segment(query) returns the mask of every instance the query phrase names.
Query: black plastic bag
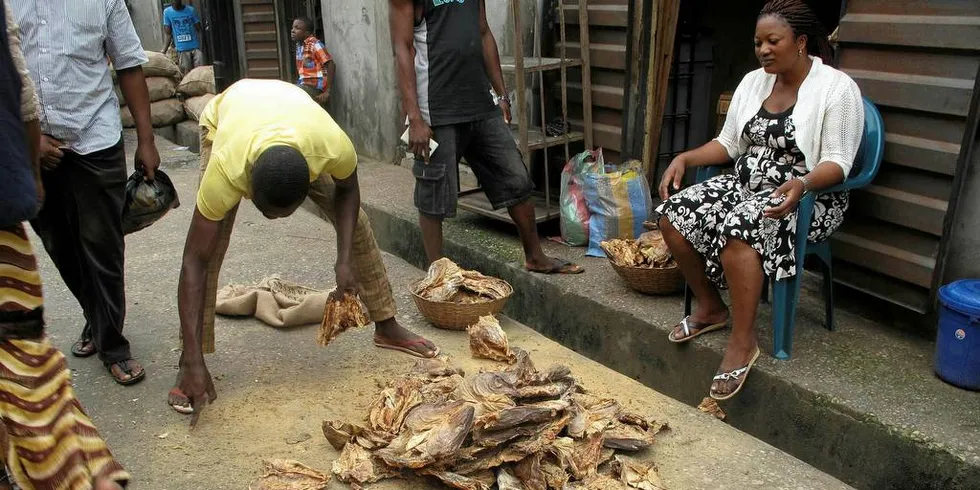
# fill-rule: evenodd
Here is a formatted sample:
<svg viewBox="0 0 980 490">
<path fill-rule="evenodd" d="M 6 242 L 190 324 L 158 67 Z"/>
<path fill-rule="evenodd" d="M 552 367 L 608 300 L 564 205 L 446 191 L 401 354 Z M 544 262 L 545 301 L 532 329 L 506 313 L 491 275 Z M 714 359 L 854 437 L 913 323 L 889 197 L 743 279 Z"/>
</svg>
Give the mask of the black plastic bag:
<svg viewBox="0 0 980 490">
<path fill-rule="evenodd" d="M 180 204 L 177 192 L 169 177 L 162 170 L 156 169 L 154 181 L 146 182 L 143 168 L 137 168 L 133 174 L 129 177 L 126 186 L 126 198 L 122 220 L 124 234 L 129 234 L 140 230 L 149 226 L 164 216 L 169 210 L 177 208 Z"/>
</svg>

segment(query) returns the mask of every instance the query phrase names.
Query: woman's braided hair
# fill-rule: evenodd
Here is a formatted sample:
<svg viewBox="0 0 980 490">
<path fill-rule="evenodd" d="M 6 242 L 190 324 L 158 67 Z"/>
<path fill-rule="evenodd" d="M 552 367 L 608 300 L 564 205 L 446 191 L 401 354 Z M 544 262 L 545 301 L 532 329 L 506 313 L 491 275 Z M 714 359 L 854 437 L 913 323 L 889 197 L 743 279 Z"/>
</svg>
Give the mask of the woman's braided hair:
<svg viewBox="0 0 980 490">
<path fill-rule="evenodd" d="M 777 16 L 785 21 L 791 28 L 797 37 L 807 35 L 807 50 L 809 54 L 818 56 L 826 63 L 832 63 L 833 51 L 825 28 L 817 16 L 804 0 L 769 0 L 761 10 L 759 18 L 769 15 Z"/>
</svg>

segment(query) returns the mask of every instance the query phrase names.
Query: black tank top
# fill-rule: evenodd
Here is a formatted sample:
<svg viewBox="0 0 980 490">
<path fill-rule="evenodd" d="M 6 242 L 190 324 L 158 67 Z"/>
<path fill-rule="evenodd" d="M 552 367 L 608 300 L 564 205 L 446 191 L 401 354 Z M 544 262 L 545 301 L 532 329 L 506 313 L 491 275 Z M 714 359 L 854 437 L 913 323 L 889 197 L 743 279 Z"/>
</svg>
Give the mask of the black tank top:
<svg viewBox="0 0 980 490">
<path fill-rule="evenodd" d="M 500 114 L 490 95 L 491 86 L 485 70 L 480 29 L 481 0 L 415 0 L 416 7 L 421 6 L 421 21 L 417 22 L 414 29 L 415 65 L 417 79 L 418 103 L 423 116 L 432 127 L 481 120 Z"/>
</svg>

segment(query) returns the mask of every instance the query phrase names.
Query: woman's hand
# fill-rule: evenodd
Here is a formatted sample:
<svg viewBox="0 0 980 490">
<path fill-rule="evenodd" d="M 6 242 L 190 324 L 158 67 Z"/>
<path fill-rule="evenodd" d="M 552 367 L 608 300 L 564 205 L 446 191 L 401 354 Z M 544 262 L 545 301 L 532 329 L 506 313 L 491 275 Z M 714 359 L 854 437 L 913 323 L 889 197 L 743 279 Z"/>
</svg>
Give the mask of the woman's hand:
<svg viewBox="0 0 980 490">
<path fill-rule="evenodd" d="M 673 160 L 664 173 L 659 189 L 659 193 L 662 200 L 667 200 L 670 196 L 672 188 L 674 192 L 679 190 L 686 171 L 687 162 L 683 155 L 677 155 Z"/>
<path fill-rule="evenodd" d="M 776 206 L 772 207 L 767 207 L 764 211 L 764 216 L 768 218 L 779 219 L 784 217 L 794 210 L 795 210 L 804 192 L 804 183 L 799 179 L 793 178 L 774 191 L 771 195 L 772 198 L 784 198 L 782 202 Z"/>
</svg>

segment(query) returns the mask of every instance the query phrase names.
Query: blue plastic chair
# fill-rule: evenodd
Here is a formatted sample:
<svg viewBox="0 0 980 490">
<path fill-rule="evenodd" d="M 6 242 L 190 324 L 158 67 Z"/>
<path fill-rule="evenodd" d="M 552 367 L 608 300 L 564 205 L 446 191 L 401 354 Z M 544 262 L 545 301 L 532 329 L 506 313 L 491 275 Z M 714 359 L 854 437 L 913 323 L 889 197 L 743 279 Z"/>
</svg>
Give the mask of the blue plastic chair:
<svg viewBox="0 0 980 490">
<path fill-rule="evenodd" d="M 825 298 L 826 329 L 835 331 L 833 292 L 833 266 L 830 239 L 812 244 L 808 240 L 814 205 L 817 193 L 809 193 L 799 202 L 795 253 L 799 273 L 790 278 L 774 281 L 773 310 L 774 354 L 776 358 L 783 360 L 789 359 L 791 355 L 793 330 L 795 323 L 796 308 L 802 281 L 802 268 L 806 255 L 816 255 L 823 265 L 823 290 Z M 882 118 L 874 103 L 864 97 L 865 122 L 862 140 L 848 179 L 841 184 L 818 192 L 825 193 L 858 189 L 868 185 L 875 177 L 880 167 L 884 152 L 885 135 Z M 699 183 L 720 174 L 721 166 L 699 167 L 696 178 Z M 685 292 L 685 315 L 691 315 L 693 294 L 689 286 Z M 768 300 L 769 278 L 766 279 L 763 291 L 763 300 Z"/>
</svg>

